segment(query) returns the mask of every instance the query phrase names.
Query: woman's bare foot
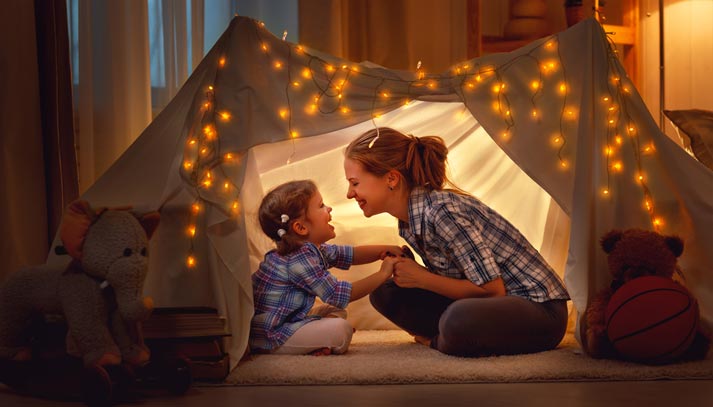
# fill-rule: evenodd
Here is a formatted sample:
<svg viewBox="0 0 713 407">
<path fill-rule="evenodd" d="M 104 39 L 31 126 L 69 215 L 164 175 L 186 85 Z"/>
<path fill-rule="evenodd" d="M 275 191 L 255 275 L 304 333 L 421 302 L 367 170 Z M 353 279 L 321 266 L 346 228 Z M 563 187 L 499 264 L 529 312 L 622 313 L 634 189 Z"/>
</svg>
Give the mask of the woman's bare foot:
<svg viewBox="0 0 713 407">
<path fill-rule="evenodd" d="M 414 338 L 415 342 L 419 343 L 428 347 L 430 347 L 431 341 L 431 339 L 423 336 L 415 335 L 414 334 Z"/>
<path fill-rule="evenodd" d="M 329 348 L 321 348 L 319 349 L 318 349 L 309 353 L 310 355 L 315 356 L 326 356 L 331 354 L 331 349 Z"/>
</svg>

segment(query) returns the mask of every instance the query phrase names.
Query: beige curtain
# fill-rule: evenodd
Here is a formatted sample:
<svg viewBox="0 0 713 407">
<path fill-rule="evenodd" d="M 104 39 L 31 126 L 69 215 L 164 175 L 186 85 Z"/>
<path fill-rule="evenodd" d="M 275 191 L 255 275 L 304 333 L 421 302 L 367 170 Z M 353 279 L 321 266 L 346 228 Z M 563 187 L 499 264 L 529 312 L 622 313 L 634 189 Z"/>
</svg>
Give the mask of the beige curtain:
<svg viewBox="0 0 713 407">
<path fill-rule="evenodd" d="M 79 0 L 79 72 L 78 103 L 79 131 L 78 136 L 80 191 L 84 192 L 125 150 L 135 139 L 152 119 L 151 108 L 148 18 L 147 0 L 123 1 L 99 0 Z"/>
<path fill-rule="evenodd" d="M 441 73 L 456 63 L 466 59 L 467 42 L 466 30 L 467 0 L 392 0 L 386 1 L 370 0 L 299 0 L 299 33 L 300 43 L 314 49 L 356 62 L 369 61 L 389 68 L 415 71 L 418 61 L 422 61 L 424 72 Z"/>
<path fill-rule="evenodd" d="M 65 0 L 28 1 L 24 0 L 11 0 L 3 3 L 3 11 L 0 15 L 0 156 L 0 220 L 3 232 L 0 236 L 0 257 L 4 260 L 0 271 L 0 283 L 19 267 L 44 263 L 64 206 L 77 196 L 77 177 L 73 137 L 71 91 L 71 77 L 69 71 L 66 9 Z"/>
</svg>

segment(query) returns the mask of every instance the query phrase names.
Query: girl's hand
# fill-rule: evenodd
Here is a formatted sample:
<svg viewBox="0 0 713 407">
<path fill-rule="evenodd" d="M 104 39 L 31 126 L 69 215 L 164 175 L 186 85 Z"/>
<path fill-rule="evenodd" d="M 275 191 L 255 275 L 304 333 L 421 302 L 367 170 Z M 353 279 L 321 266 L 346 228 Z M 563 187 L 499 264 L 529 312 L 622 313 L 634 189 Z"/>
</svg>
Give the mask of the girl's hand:
<svg viewBox="0 0 713 407">
<path fill-rule="evenodd" d="M 382 273 L 386 274 L 386 278 L 391 277 L 394 271 L 394 265 L 404 260 L 403 258 L 392 256 L 388 257 L 384 258 L 379 271 Z"/>
<path fill-rule="evenodd" d="M 393 280 L 399 287 L 408 288 L 423 288 L 425 279 L 431 274 L 426 269 L 411 259 L 401 258 L 401 261 L 394 265 L 394 275 Z"/>
</svg>

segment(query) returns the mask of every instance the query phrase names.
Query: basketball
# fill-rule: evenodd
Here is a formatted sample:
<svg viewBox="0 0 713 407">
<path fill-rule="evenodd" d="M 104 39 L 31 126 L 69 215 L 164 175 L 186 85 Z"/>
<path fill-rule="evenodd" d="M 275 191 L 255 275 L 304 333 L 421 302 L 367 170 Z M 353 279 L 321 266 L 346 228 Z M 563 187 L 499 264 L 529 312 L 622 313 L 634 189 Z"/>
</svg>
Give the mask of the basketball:
<svg viewBox="0 0 713 407">
<path fill-rule="evenodd" d="M 607 334 L 614 347 L 624 359 L 651 364 L 660 364 L 669 362 L 681 355 L 689 348 L 697 332 L 699 317 L 698 304 L 685 287 L 668 278 L 653 276 L 646 276 L 633 279 L 620 287 L 612 296 L 606 310 Z"/>
</svg>

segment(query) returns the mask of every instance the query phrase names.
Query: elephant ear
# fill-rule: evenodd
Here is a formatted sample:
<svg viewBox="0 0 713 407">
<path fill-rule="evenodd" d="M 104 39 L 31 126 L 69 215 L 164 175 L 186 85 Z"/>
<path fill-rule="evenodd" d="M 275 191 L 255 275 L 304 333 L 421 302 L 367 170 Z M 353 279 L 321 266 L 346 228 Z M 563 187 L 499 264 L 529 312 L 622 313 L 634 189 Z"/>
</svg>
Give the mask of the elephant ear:
<svg viewBox="0 0 713 407">
<path fill-rule="evenodd" d="M 96 218 L 96 214 L 87 201 L 81 200 L 76 200 L 70 204 L 65 212 L 60 228 L 60 237 L 66 251 L 73 259 L 81 259 L 83 243 L 89 228 Z"/>
<path fill-rule="evenodd" d="M 145 214 L 139 217 L 138 218 L 139 222 L 145 231 L 148 239 L 150 239 L 158 226 L 160 220 L 160 216 L 159 212 L 154 211 Z"/>
</svg>

